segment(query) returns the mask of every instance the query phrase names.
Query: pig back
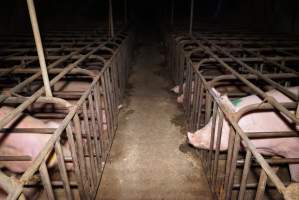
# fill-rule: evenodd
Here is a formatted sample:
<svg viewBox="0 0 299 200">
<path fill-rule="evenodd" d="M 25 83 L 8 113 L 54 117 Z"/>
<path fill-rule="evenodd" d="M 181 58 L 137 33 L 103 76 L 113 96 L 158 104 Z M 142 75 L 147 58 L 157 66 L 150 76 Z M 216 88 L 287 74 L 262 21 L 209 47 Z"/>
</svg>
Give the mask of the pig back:
<svg viewBox="0 0 299 200">
<path fill-rule="evenodd" d="M 289 119 L 285 116 L 276 112 L 272 111 L 266 111 L 262 112 L 255 112 L 249 113 L 244 116 L 240 119 L 239 124 L 242 129 L 247 132 L 253 132 L 274 131 L 289 131 L 292 129 L 290 123 L 288 123 Z M 257 95 L 251 95 L 246 97 L 238 99 L 233 100 L 232 103 L 236 111 L 240 110 L 246 106 L 254 104 L 261 103 L 262 101 Z M 285 95 L 280 92 L 276 90 L 271 90 L 265 93 L 268 95 L 276 99 L 280 103 L 287 103 L 293 101 Z M 288 90 L 298 96 L 299 87 L 289 87 Z"/>
<path fill-rule="evenodd" d="M 50 134 L 21 133 L 15 133 L 9 129 L 18 128 L 52 128 L 53 124 L 49 125 L 38 119 L 32 117 L 28 115 L 22 114 L 20 117 L 16 118 L 11 122 L 4 127 L 9 130 L 5 133 L 0 133 L 0 151 L 1 155 L 14 156 L 30 156 L 33 161 L 35 158 L 47 142 L 51 136 Z M 7 168 L 13 172 L 22 172 L 26 170 L 30 165 L 31 161 L 2 161 L 1 165 Z M 8 113 L 14 110 L 14 108 L 8 107 L 3 105 L 0 109 L 0 120 Z"/>
</svg>

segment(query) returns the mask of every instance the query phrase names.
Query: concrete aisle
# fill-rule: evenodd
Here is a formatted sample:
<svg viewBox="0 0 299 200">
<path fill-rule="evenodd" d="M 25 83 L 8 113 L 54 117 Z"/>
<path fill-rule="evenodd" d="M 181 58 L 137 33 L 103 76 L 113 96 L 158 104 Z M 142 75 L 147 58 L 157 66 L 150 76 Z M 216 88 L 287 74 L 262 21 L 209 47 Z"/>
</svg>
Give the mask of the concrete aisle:
<svg viewBox="0 0 299 200">
<path fill-rule="evenodd" d="M 176 104 L 174 96 L 168 92 L 170 84 L 166 79 L 161 76 L 164 67 L 163 57 L 159 52 L 158 41 L 151 44 L 143 44 L 140 49 L 129 82 L 130 90 L 124 107 L 120 114 L 120 118 L 119 127 L 111 150 L 110 159 L 105 168 L 99 191 L 97 195 L 97 199 L 203 199 L 212 199 L 208 188 L 207 183 L 200 165 L 189 153 L 184 153 L 180 151 L 180 145 L 185 143 L 185 137 L 180 131 L 181 127 L 173 123 L 174 119 L 182 114 Z"/>
</svg>

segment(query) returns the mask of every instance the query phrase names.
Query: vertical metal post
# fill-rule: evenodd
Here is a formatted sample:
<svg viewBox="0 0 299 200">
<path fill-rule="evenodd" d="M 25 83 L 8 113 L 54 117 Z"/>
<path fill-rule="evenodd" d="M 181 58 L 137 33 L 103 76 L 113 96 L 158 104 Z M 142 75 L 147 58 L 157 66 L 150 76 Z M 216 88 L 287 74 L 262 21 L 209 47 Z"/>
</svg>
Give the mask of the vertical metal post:
<svg viewBox="0 0 299 200">
<path fill-rule="evenodd" d="M 109 22 L 110 36 L 112 39 L 114 36 L 114 31 L 113 16 L 113 11 L 112 4 L 112 0 L 109 0 Z"/>
<path fill-rule="evenodd" d="M 41 38 L 39 30 L 38 22 L 37 20 L 35 8 L 33 0 L 27 0 L 27 4 L 29 12 L 30 18 L 34 36 L 36 46 L 39 60 L 40 65 L 41 69 L 42 75 L 45 91 L 46 96 L 48 97 L 52 97 L 52 94 L 50 86 L 49 80 L 46 63 L 43 48 Z"/>
<path fill-rule="evenodd" d="M 175 1 L 173 0 L 172 0 L 171 4 L 172 2 L 171 7 L 171 20 L 170 18 L 171 22 L 171 25 L 175 24 L 174 23 L 174 11 Z"/>
<path fill-rule="evenodd" d="M 296 113 L 296 117 L 299 118 L 299 104 L 298 102 Z"/>
<path fill-rule="evenodd" d="M 215 11 L 214 14 L 214 18 L 217 18 L 219 15 L 222 5 L 223 0 L 218 0 L 217 6 Z"/>
<path fill-rule="evenodd" d="M 190 23 L 189 30 L 189 34 L 192 34 L 193 26 L 193 22 L 194 8 L 194 0 L 189 0 L 191 1 L 190 10 Z"/>
<path fill-rule="evenodd" d="M 124 0 L 124 20 L 126 26 L 128 21 L 127 7 L 127 0 Z"/>
</svg>

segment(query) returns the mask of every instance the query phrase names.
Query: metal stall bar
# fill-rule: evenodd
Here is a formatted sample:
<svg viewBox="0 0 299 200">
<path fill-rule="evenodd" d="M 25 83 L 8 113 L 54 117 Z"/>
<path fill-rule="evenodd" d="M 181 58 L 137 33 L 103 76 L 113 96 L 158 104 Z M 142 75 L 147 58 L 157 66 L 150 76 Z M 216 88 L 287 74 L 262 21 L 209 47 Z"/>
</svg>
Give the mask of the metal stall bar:
<svg viewBox="0 0 299 200">
<path fill-rule="evenodd" d="M 174 25 L 174 12 L 175 4 L 175 0 L 171 0 L 171 9 L 170 22 L 171 25 Z"/>
<path fill-rule="evenodd" d="M 29 12 L 35 41 L 38 55 L 44 84 L 45 88 L 45 92 L 46 96 L 51 97 L 52 95 L 51 89 L 48 76 L 44 53 L 42 43 L 38 25 L 35 9 L 34 2 L 34 0 L 27 0 L 27 4 Z"/>
<path fill-rule="evenodd" d="M 190 19 L 189 30 L 189 34 L 192 34 L 193 27 L 193 23 L 194 11 L 194 0 L 190 0 Z"/>
<path fill-rule="evenodd" d="M 62 57 L 57 60 L 49 65 L 48 68 L 49 69 L 51 69 L 57 66 L 70 58 L 75 55 L 88 48 L 89 47 L 90 47 L 95 43 L 91 43 L 80 49 L 76 51 L 71 53 L 68 55 Z M 36 79 L 41 76 L 41 72 L 40 71 L 34 74 L 30 77 L 17 85 L 8 92 L 12 93 L 15 93 L 22 89 L 22 88 L 30 83 Z M 7 97 L 6 95 L 2 95 L 1 93 L 0 98 L 0 102 L 3 102 Z"/>
<path fill-rule="evenodd" d="M 207 47 L 202 44 L 193 37 L 191 36 L 192 39 L 203 49 L 210 55 L 214 58 L 225 68 L 230 71 L 230 72 L 241 80 L 252 89 L 260 96 L 264 98 L 266 100 L 276 108 L 287 116 L 293 121 L 299 124 L 299 119 L 295 117 L 295 115 L 294 114 L 289 112 L 289 111 L 273 98 L 267 95 L 261 90 L 253 84 L 246 79 L 236 71 L 227 64 Z M 242 62 L 241 62 L 233 56 L 225 52 L 220 48 L 219 48 L 224 54 L 228 56 L 234 60 L 239 64 L 245 67 L 251 72 L 258 76 L 262 79 L 268 82 L 272 85 L 277 86 L 277 89 L 279 89 L 293 99 L 297 99 L 296 98 L 293 93 L 289 92 L 273 81 L 272 80 L 265 77 L 260 73 L 254 70 L 246 64 Z"/>
<path fill-rule="evenodd" d="M 18 115 L 18 114 L 22 112 L 39 97 L 43 94 L 44 90 L 44 87 L 35 92 L 35 93 L 26 101 L 20 105 L 12 112 L 5 116 L 0 122 L 0 129 L 5 128 L 3 127 Z M 103 44 L 100 44 L 91 51 L 83 56 L 75 62 L 71 64 L 70 64 L 59 74 L 52 80 L 51 79 L 50 86 L 52 86 L 53 85 L 66 74 L 91 55 L 103 47 Z"/>
<path fill-rule="evenodd" d="M 109 0 L 109 28 L 110 34 L 109 32 L 109 37 L 112 38 L 114 37 L 114 26 L 113 17 L 113 13 L 112 0 Z"/>
<path fill-rule="evenodd" d="M 84 102 L 84 100 L 90 98 L 88 97 L 91 91 L 91 89 L 87 90 L 84 94 L 80 99 L 76 106 L 72 107 L 70 112 L 66 118 L 65 118 L 63 124 L 66 126 L 67 123 L 64 123 L 68 120 L 69 122 L 74 116 L 76 112 L 73 110 L 77 109 L 77 111 L 82 104 L 84 109 L 84 105 L 86 105 Z M 35 167 L 29 169 L 25 172 L 20 181 L 21 183 L 26 182 L 27 179 L 34 174 L 34 172 L 38 167 L 39 164 L 34 164 Z M 63 130 L 60 126 L 55 132 L 51 139 L 51 142 L 48 143 L 46 147 L 44 148 L 47 149 L 49 148 L 53 145 L 50 144 L 53 140 L 53 142 L 57 141 L 58 136 L 63 132 Z M 102 75 L 105 70 L 109 70 L 110 69 L 106 67 L 110 66 L 113 67 L 113 65 L 111 65 L 111 61 L 109 61 L 109 62 L 105 64 L 105 66 L 100 74 L 93 82 L 90 88 L 94 87 L 98 80 L 100 80 L 100 76 Z M 50 151 L 50 149 L 48 150 L 46 150 L 41 153 L 35 161 L 36 162 L 41 163 L 45 155 L 49 155 L 48 154 Z M 15 194 L 16 196 L 19 194 Z M 86 120 L 86 116 L 85 119 L 83 120 Z M 59 134 L 57 133 L 60 132 Z"/>
<path fill-rule="evenodd" d="M 233 157 L 234 159 L 233 163 L 237 163 L 235 158 L 237 158 L 236 156 L 239 150 L 237 149 L 239 148 L 233 148 L 235 153 L 234 153 L 235 155 Z M 233 167 L 226 167 L 226 169 L 235 169 L 235 166 L 231 166 Z M 198 70 L 198 65 L 194 65 L 194 70 Z M 290 74 L 291 77 L 296 77 L 296 75 L 294 74 Z M 259 76 L 253 75 L 244 75 L 246 76 L 254 76 L 258 77 Z M 195 85 L 197 84 L 196 77 L 195 75 Z M 188 81 L 191 76 L 188 76 L 187 81 L 188 84 Z M 230 180 L 233 180 L 232 177 L 234 177 L 230 175 Z M 238 141 L 233 144 L 239 144 L 239 142 Z M 234 182 L 230 181 L 230 184 L 228 185 L 232 185 L 232 183 Z M 234 174 L 234 173 L 232 170 L 230 174 Z M 243 188 L 244 191 L 244 182 L 242 186 Z M 230 196 L 228 196 L 227 199 L 230 199 Z M 229 163 L 231 163 L 231 161 L 226 162 Z M 275 176 L 277 175 L 273 174 L 271 175 Z M 226 192 L 229 189 L 225 189 Z M 232 153 L 227 153 L 230 155 Z M 189 55 L 184 55 L 187 56 L 189 57 Z M 282 193 L 285 195 L 285 192 Z M 232 75 L 228 75 L 226 76 L 230 76 Z M 204 78 L 205 77 L 201 78 L 204 79 Z M 208 86 L 211 87 L 211 85 Z M 227 185 L 228 184 L 224 185 L 227 186 Z M 185 65 L 180 65 L 183 66 Z M 279 75 L 274 75 L 277 76 Z M 240 77 L 235 77 L 238 78 Z M 213 130 L 212 133 L 214 132 Z M 264 170 L 263 166 L 262 167 Z M 187 62 L 189 62 L 188 60 Z M 187 74 L 189 74 L 188 72 Z M 234 74 L 233 76 L 235 76 Z M 284 76 L 283 74 L 282 76 Z M 245 77 L 247 78 L 249 77 Z M 194 92 L 196 93 L 196 91 Z M 195 95 L 196 98 L 196 94 Z M 271 108 L 273 108 L 272 106 Z M 213 113 L 215 113 L 214 111 Z M 234 117 L 233 119 L 235 119 Z M 230 150 L 228 151 L 230 152 Z M 215 160 L 217 160 L 216 158 Z M 287 160 L 286 162 L 288 162 Z M 214 167 L 213 169 L 215 169 Z M 226 180 L 225 182 L 227 182 Z M 281 185 L 283 185 L 282 183 Z M 283 187 L 282 189 L 284 189 Z M 230 188 L 229 190 L 231 190 Z M 196 86 L 195 87 L 196 89 Z M 196 102 L 195 103 L 196 105 Z M 231 142 L 231 139 L 230 140 Z M 246 173 L 246 170 L 245 171 Z M 270 178 L 271 180 L 271 177 Z M 278 179 L 279 181 L 279 178 Z M 278 183 L 279 185 L 279 182 Z M 281 190 L 280 191 L 281 193 Z"/>
<path fill-rule="evenodd" d="M 112 67 L 116 68 L 116 65 L 113 64 L 112 60 L 119 59 L 119 57 L 115 54 L 120 54 L 119 50 L 115 50 L 113 54 L 108 61 L 105 62 L 105 65 L 103 69 L 105 69 L 110 72 L 117 72 L 113 69 L 111 69 Z M 108 96 L 115 95 L 113 98 L 110 98 L 114 101 L 121 96 L 115 94 L 112 90 L 117 87 L 114 85 L 118 82 L 117 81 L 113 83 L 109 83 L 110 78 L 116 78 L 116 77 L 109 74 L 107 75 L 112 77 L 107 77 L 107 85 L 111 84 L 113 85 L 109 86 L 110 89 L 108 90 L 109 94 L 107 94 Z M 45 172 L 44 181 L 45 185 L 47 188 L 48 194 L 51 194 L 51 184 L 55 182 L 51 181 L 48 180 L 46 175 L 47 171 L 43 170 L 44 174 Z M 96 95 L 98 91 L 100 91 L 101 90 L 97 87 L 94 94 L 95 102 L 98 102 L 97 105 L 101 105 L 100 101 L 96 99 L 101 97 L 99 96 L 101 95 Z M 95 115 L 92 114 L 92 111 L 90 116 L 88 116 L 88 119 L 91 117 L 91 126 L 92 126 L 96 125 L 95 121 Z M 90 107 L 91 103 L 92 99 L 90 93 L 88 96 L 89 108 L 89 110 L 93 108 Z M 60 173 L 63 175 L 62 163 L 59 162 Z M 93 189 L 91 190 L 95 191 L 91 193 L 95 194 L 96 187 L 90 188 L 91 187 L 85 188 L 89 190 Z M 101 116 L 100 112 L 97 111 L 99 111 L 98 106 L 94 106 L 97 108 L 95 109 L 97 112 L 97 116 Z M 78 166 L 74 168 L 75 170 L 78 178 L 78 173 L 80 177 L 81 172 L 77 170 L 76 169 Z M 94 140 L 94 138 L 99 138 L 92 135 L 90 135 L 92 137 L 88 137 L 89 139 L 87 140 Z M 61 73 L 61 71 L 60 70 L 64 71 L 64 69 L 53 69 L 54 70 Z M 112 106 L 116 107 L 117 106 L 116 103 L 112 103 L 108 106 Z M 67 191 L 68 190 L 68 186 L 65 186 L 65 192 L 69 194 Z M 65 182 L 67 181 L 67 177 L 64 176 L 63 181 Z M 84 109 L 84 105 L 87 106 L 86 102 L 84 102 L 83 103 L 83 111 Z M 118 108 L 114 108 L 110 110 L 114 112 Z M 18 192 L 19 188 L 20 187 L 16 187 L 16 192 Z M 57 151 L 56 149 L 56 154 L 59 154 L 60 151 L 59 150 Z M 96 145 L 91 144 L 91 145 L 93 149 Z M 98 122 L 102 121 L 98 119 L 101 117 L 97 117 L 98 121 Z M 112 142 L 109 142 L 110 147 L 109 148 L 111 147 Z M 83 187 L 82 184 L 81 185 L 79 188 L 79 189 Z M 10 194 L 9 198 L 12 198 L 10 197 L 14 194 Z M 114 117 L 113 120 L 116 120 L 116 117 Z M 98 182 L 100 179 L 101 178 L 97 178 Z M 84 164 L 83 166 L 81 161 L 81 165 L 83 168 Z M 75 185 L 72 183 L 70 183 L 70 185 Z M 85 114 L 87 110 L 88 109 L 85 109 Z M 87 117 L 85 117 L 85 121 L 86 121 Z M 79 142 L 79 144 L 82 144 L 82 142 Z M 78 184 L 79 186 L 80 184 L 80 180 Z M 53 80 L 49 83 L 51 84 Z M 88 99 L 86 97 L 85 101 Z M 100 125 L 101 123 L 98 123 L 100 127 Z M 87 137 L 89 134 L 86 134 Z M 99 159 L 99 157 L 95 158 L 98 159 Z M 91 179 L 87 180 L 90 181 L 91 181 Z M 56 75 L 56 77 L 54 79 L 58 77 Z M 102 152 L 106 152 L 108 151 L 104 151 Z M 91 155 L 90 153 L 89 151 L 89 155 Z M 100 155 L 98 154 L 96 153 L 96 155 Z M 106 48 L 104 47 L 105 48 L 100 48 L 102 49 Z M 103 74 L 103 73 L 104 72 L 100 73 Z M 111 135 L 114 136 L 114 135 L 115 134 Z M 72 156 L 72 157 L 76 158 L 73 156 Z M 75 71 L 70 71 L 73 72 Z M 120 75 L 122 74 L 117 74 Z M 29 99 L 31 98 L 26 98 Z M 71 130 L 67 131 L 68 132 Z M 96 185 L 95 183 L 94 186 Z M 81 198 L 84 199 L 86 198 Z"/>
</svg>

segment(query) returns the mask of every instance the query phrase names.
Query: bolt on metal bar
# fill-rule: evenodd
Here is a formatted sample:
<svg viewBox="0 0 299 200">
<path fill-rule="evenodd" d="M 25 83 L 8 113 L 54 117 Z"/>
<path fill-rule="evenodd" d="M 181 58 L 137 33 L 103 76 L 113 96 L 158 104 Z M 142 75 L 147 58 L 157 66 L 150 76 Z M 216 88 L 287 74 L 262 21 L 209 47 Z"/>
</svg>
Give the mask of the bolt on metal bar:
<svg viewBox="0 0 299 200">
<path fill-rule="evenodd" d="M 27 0 L 27 4 L 29 12 L 30 18 L 34 36 L 36 46 L 38 55 L 44 84 L 45 88 L 45 93 L 47 97 L 52 97 L 52 94 L 48 76 L 46 63 L 44 53 L 38 24 L 35 8 L 34 4 L 34 0 Z"/>
</svg>

